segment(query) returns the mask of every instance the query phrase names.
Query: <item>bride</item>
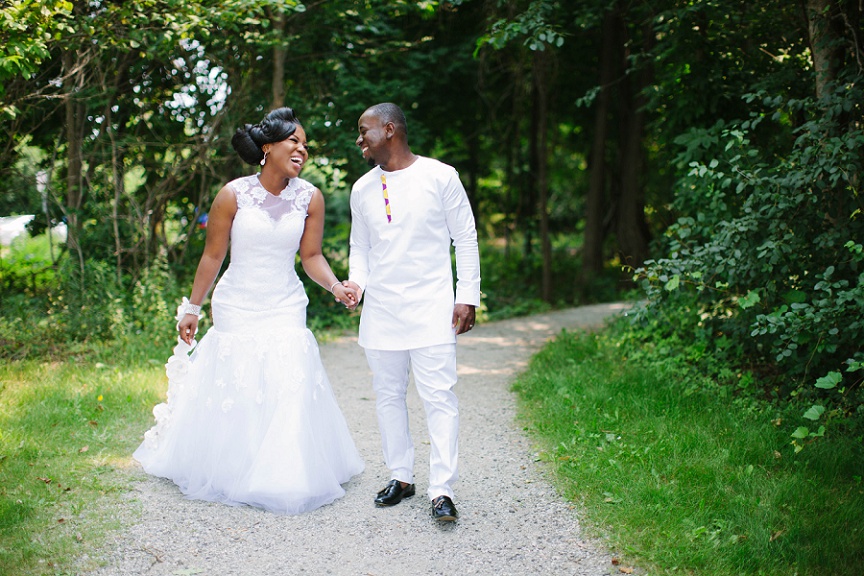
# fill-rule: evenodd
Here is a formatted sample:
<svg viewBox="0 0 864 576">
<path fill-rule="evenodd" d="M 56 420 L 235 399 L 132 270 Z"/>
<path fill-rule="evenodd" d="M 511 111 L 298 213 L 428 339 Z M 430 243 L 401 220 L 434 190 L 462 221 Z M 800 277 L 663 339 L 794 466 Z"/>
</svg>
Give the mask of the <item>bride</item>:
<svg viewBox="0 0 864 576">
<path fill-rule="evenodd" d="M 271 111 L 260 124 L 238 129 L 231 143 L 244 162 L 261 165 L 260 174 L 235 179 L 219 190 L 208 216 L 206 244 L 195 277 L 191 294 L 178 309 L 179 342 L 166 366 L 169 379 L 167 401 L 154 407 L 155 424 L 134 454 L 147 473 L 173 480 L 187 497 L 236 505 L 250 505 L 285 514 L 296 514 L 325 505 L 344 495 L 343 485 L 365 466 L 356 449 L 323 368 L 315 338 L 306 327 L 307 296 L 293 265 L 298 251 L 306 274 L 347 306 L 356 305 L 357 295 L 339 282 L 321 252 L 325 203 L 321 191 L 298 176 L 308 158 L 306 134 L 290 107 Z M 211 300 L 213 326 L 195 346 L 201 304 L 217 277 L 231 241 L 231 263 L 215 287 Z"/>
</svg>

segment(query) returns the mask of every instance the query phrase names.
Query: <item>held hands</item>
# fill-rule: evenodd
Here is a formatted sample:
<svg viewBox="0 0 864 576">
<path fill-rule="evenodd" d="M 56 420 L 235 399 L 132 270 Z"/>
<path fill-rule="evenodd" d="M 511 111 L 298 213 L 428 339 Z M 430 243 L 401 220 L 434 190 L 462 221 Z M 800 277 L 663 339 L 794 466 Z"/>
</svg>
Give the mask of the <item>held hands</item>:
<svg viewBox="0 0 864 576">
<path fill-rule="evenodd" d="M 363 297 L 363 291 L 357 283 L 350 280 L 343 280 L 338 286 L 334 286 L 333 295 L 336 296 L 336 301 L 343 304 L 350 310 L 354 310 L 360 302 Z M 342 293 L 340 289 L 344 289 L 346 294 L 344 299 L 338 296 Z"/>
<path fill-rule="evenodd" d="M 359 303 L 362 296 L 362 292 L 356 284 L 347 280 L 340 283 L 334 284 L 332 288 L 332 293 L 337 301 L 345 305 L 347 309 L 354 310 Z"/>
</svg>

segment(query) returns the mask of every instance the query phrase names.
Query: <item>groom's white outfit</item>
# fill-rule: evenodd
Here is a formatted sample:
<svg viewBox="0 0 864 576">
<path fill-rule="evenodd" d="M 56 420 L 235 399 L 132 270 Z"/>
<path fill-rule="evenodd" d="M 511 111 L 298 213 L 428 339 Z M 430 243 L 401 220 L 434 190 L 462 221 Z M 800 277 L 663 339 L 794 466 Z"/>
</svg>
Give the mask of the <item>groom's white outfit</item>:
<svg viewBox="0 0 864 576">
<path fill-rule="evenodd" d="M 480 267 L 475 222 L 467 195 L 455 169 L 434 159 L 419 156 L 408 168 L 387 172 L 377 165 L 353 185 L 350 201 L 352 216 L 349 265 L 349 278 L 365 290 L 358 342 L 364 348 L 372 372 L 384 457 L 393 479 L 413 485 L 414 449 L 409 429 L 406 396 L 410 366 L 426 415 L 431 447 L 428 494 L 430 499 L 442 495 L 453 497 L 452 484 L 458 479 L 458 401 L 452 389 L 456 383 L 456 338 L 453 323 L 454 304 L 480 305 Z M 450 245 L 455 247 L 457 281 L 454 295 Z M 384 198 L 385 181 L 391 217 L 389 221 Z"/>
</svg>

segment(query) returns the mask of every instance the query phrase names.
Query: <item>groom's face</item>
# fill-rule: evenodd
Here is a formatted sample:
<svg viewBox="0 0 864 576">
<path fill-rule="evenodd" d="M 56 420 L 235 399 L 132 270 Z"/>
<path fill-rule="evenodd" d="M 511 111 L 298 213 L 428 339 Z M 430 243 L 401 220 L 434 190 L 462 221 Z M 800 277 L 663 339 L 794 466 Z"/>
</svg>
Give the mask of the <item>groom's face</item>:
<svg viewBox="0 0 864 576">
<path fill-rule="evenodd" d="M 387 124 L 383 124 L 381 119 L 377 115 L 367 112 L 362 115 L 358 121 L 358 127 L 359 135 L 355 142 L 360 147 L 363 158 L 372 166 L 380 165 L 386 163 L 388 154 L 386 146 L 389 140 Z"/>
</svg>

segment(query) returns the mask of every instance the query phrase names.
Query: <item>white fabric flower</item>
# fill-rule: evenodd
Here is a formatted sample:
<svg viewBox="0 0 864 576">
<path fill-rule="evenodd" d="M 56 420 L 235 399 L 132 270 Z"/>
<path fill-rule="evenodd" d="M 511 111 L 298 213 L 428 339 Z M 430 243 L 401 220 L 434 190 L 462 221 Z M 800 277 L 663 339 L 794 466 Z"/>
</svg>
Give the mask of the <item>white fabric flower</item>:
<svg viewBox="0 0 864 576">
<path fill-rule="evenodd" d="M 166 373 L 170 382 L 175 381 L 179 381 L 183 379 L 189 371 L 190 363 L 188 357 L 185 358 L 175 355 L 169 358 L 166 364 Z"/>
<path fill-rule="evenodd" d="M 148 448 L 152 450 L 156 450 L 159 445 L 159 441 L 158 434 L 155 427 L 145 432 L 144 437 L 145 443 Z"/>
<path fill-rule="evenodd" d="M 155 419 L 159 422 L 167 422 L 170 418 L 171 414 L 171 410 L 167 403 L 160 403 L 154 407 L 153 412 Z"/>
<path fill-rule="evenodd" d="M 238 390 L 244 388 L 246 384 L 245 379 L 245 372 L 246 374 L 245 366 L 241 364 L 237 366 L 233 372 L 233 386 Z"/>
</svg>

